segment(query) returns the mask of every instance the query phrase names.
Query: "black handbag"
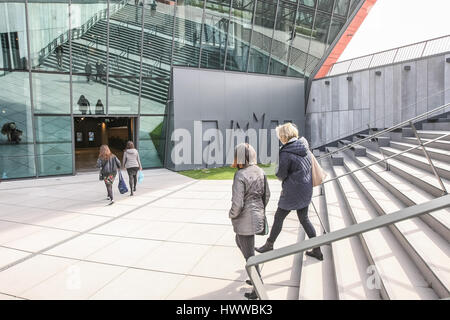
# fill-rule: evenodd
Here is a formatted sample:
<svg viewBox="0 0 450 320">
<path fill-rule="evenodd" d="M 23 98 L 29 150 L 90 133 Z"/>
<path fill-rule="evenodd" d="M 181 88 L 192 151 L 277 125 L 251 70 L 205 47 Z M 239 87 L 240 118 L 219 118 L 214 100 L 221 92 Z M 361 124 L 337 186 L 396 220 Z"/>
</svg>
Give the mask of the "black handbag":
<svg viewBox="0 0 450 320">
<path fill-rule="evenodd" d="M 264 209 L 264 228 L 261 232 L 257 233 L 257 235 L 261 235 L 263 236 L 268 234 L 269 232 L 269 227 L 266 215 L 266 190 L 267 178 L 265 174 L 264 175 L 264 191 L 262 197 Z"/>
</svg>

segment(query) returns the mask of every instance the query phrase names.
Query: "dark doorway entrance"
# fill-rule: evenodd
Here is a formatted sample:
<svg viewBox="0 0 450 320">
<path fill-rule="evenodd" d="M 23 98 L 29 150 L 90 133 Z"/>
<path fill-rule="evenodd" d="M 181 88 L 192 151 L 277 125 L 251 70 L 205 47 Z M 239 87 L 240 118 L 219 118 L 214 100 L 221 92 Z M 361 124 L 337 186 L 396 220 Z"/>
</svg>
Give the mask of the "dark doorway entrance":
<svg viewBox="0 0 450 320">
<path fill-rule="evenodd" d="M 99 147 L 103 144 L 107 144 L 115 155 L 122 161 L 123 151 L 125 149 L 127 141 L 131 140 L 136 143 L 136 118 L 126 117 L 74 117 L 75 164 L 76 172 L 97 170 L 96 165 L 99 151 Z"/>
</svg>

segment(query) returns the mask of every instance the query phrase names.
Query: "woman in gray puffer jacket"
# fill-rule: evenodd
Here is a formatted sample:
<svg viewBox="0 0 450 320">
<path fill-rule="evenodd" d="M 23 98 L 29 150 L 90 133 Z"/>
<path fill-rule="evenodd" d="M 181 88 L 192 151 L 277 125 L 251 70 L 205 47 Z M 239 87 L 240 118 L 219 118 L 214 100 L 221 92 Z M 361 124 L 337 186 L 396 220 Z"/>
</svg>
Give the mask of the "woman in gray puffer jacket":
<svg viewBox="0 0 450 320">
<path fill-rule="evenodd" d="M 247 261 L 254 254 L 255 234 L 261 233 L 265 227 L 265 209 L 270 197 L 270 192 L 266 177 L 262 169 L 256 165 L 256 153 L 252 146 L 246 143 L 242 143 L 237 146 L 235 151 L 234 162 L 232 166 L 238 169 L 234 177 L 232 191 L 232 206 L 229 212 L 233 227 L 236 234 L 235 241 Z M 256 291 L 244 295 L 250 299 L 257 299 Z"/>
<path fill-rule="evenodd" d="M 126 150 L 124 151 L 123 160 L 122 162 L 127 171 L 129 177 L 130 191 L 132 197 L 136 190 L 137 178 L 137 174 L 139 170 L 142 170 L 142 167 L 138 151 L 136 150 L 132 141 L 127 142 Z"/>
</svg>

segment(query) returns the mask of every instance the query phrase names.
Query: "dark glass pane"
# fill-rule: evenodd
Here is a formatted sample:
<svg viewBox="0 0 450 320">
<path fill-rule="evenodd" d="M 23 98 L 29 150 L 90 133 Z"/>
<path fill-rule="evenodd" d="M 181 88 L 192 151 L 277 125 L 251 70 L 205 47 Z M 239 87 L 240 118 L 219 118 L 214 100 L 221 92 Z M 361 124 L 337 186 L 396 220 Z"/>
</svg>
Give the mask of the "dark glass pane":
<svg viewBox="0 0 450 320">
<path fill-rule="evenodd" d="M 318 0 L 318 9 L 324 11 L 331 13 L 333 10 L 334 0 Z"/>
<path fill-rule="evenodd" d="M 28 70 L 28 57 L 27 38 L 25 16 L 25 8 L 24 1 L 13 1 L 9 2 L 1 2 L 0 19 L 0 25 L 3 25 L 0 29 L 0 76 L 11 70 Z"/>
<path fill-rule="evenodd" d="M 334 40 L 344 25 L 345 24 L 344 20 L 336 19 L 338 18 L 333 18 L 333 20 L 331 24 L 330 30 L 328 38 L 328 44 L 331 44 Z"/>
<path fill-rule="evenodd" d="M 316 4 L 316 0 L 299 0 L 300 2 L 300 6 L 306 6 L 314 8 Z"/>
<path fill-rule="evenodd" d="M 334 10 L 334 14 L 337 14 L 345 17 L 347 16 L 347 12 L 350 1 L 351 0 L 336 0 L 336 4 Z"/>
</svg>

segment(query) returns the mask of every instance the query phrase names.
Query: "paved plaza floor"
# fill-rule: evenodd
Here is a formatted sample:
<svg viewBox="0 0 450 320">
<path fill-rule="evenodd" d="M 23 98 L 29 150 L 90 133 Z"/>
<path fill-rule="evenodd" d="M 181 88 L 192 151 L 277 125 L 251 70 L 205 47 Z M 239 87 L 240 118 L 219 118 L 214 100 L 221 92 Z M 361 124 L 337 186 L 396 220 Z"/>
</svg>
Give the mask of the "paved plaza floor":
<svg viewBox="0 0 450 320">
<path fill-rule="evenodd" d="M 244 299 L 244 293 L 252 290 L 246 283 L 245 260 L 235 244 L 233 231 L 228 215 L 230 205 L 232 181 L 195 180 L 164 169 L 144 170 L 145 178 L 133 197 L 119 194 L 116 181 L 114 188 L 116 203 L 108 207 L 105 188 L 95 172 L 75 176 L 0 182 L 0 299 L 231 299 Z M 300 256 L 296 255 L 262 265 L 262 276 L 271 299 L 298 299 L 299 267 Z M 276 247 L 294 244 L 303 234 L 294 212 L 286 220 Z M 272 195 L 267 214 L 271 226 L 281 186 L 279 181 L 270 180 Z M 267 237 L 257 236 L 256 246 L 262 245 Z"/>
</svg>

